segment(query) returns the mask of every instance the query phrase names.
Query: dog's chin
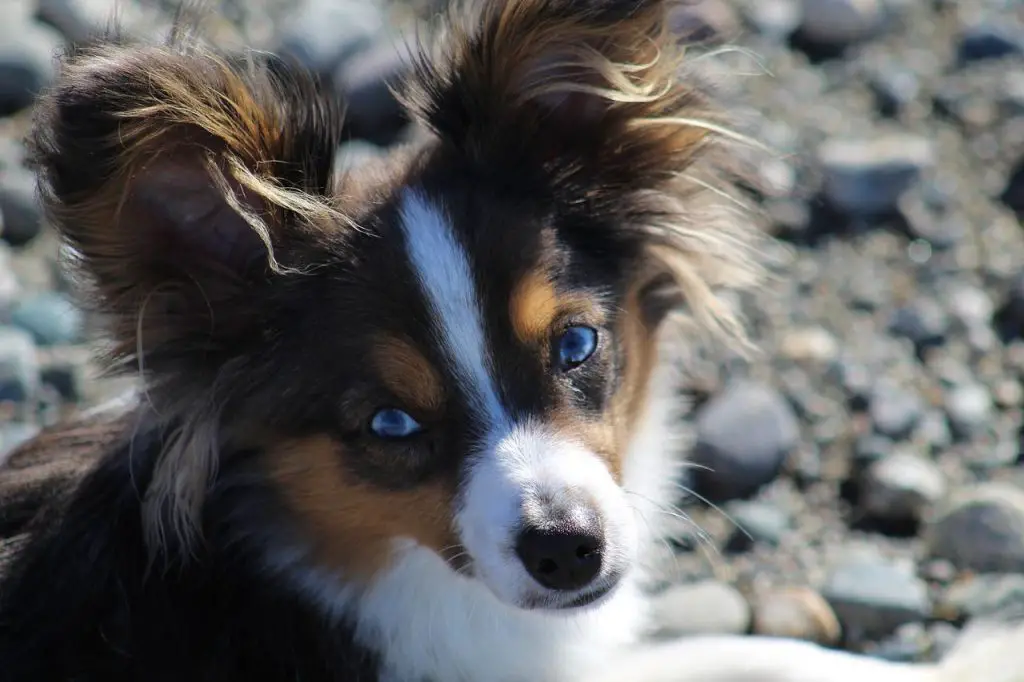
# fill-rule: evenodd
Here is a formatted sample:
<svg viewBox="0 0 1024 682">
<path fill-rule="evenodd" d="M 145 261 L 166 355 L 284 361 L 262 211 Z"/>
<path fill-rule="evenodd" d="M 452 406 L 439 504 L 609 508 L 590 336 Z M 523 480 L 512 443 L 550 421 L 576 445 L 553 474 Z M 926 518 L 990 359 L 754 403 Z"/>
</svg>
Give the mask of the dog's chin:
<svg viewBox="0 0 1024 682">
<path fill-rule="evenodd" d="M 534 594 L 524 597 L 518 605 L 522 610 L 547 613 L 557 616 L 561 615 L 569 616 L 595 609 L 610 599 L 618 587 L 619 581 L 610 582 L 586 591 L 569 595 Z"/>
</svg>

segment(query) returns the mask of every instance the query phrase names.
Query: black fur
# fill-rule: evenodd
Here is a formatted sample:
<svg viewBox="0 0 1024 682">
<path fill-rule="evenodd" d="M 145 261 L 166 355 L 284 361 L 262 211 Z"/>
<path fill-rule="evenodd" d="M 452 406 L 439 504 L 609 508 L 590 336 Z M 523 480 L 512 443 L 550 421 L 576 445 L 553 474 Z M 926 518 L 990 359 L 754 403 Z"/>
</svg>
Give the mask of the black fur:
<svg viewBox="0 0 1024 682">
<path fill-rule="evenodd" d="M 260 568 L 263 560 L 234 539 L 244 531 L 235 520 L 241 509 L 265 509 L 272 503 L 256 485 L 246 481 L 245 471 L 249 458 L 239 452 L 210 497 L 204 519 L 205 543 L 194 550 L 195 559 L 184 566 L 166 569 L 149 562 L 142 535 L 139 492 L 147 487 L 159 443 L 157 431 L 151 430 L 118 447 L 69 496 L 53 505 L 34 525 L 38 532 L 12 565 L 0 588 L 0 681 L 5 682 L 292 682 L 377 681 L 375 656 L 354 644 L 348 627 L 326 623 L 325 617 Z"/>
</svg>

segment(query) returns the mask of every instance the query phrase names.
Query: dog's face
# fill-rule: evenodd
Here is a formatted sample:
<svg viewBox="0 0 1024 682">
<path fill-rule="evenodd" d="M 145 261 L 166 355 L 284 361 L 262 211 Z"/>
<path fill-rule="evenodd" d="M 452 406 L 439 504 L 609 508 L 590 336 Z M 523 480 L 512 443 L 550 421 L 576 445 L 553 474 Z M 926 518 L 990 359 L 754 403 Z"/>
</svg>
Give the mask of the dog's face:
<svg viewBox="0 0 1024 682">
<path fill-rule="evenodd" d="M 571 609 L 591 604 L 612 590 L 632 566 L 638 532 L 623 474 L 654 362 L 654 334 L 668 309 L 682 301 L 712 322 L 717 311 L 710 287 L 737 283 L 752 272 L 720 202 L 714 159 L 715 129 L 696 92 L 678 81 L 675 44 L 665 30 L 663 1 L 494 0 L 462 30 L 454 25 L 438 54 L 424 54 L 405 92 L 410 114 L 426 131 L 423 140 L 345 178 L 330 172 L 339 126 L 329 99 L 279 62 L 226 61 L 190 48 L 108 47 L 70 61 L 58 90 L 41 105 L 34 141 L 49 208 L 95 288 L 93 301 L 109 319 L 114 359 L 144 366 L 154 399 L 182 427 L 164 455 L 148 492 L 149 528 L 157 539 L 168 525 L 185 539 L 199 512 L 218 449 L 258 448 L 262 469 L 316 563 L 354 582 L 373 580 L 408 542 L 431 549 L 455 571 L 485 584 L 501 601 L 523 608 Z"/>
</svg>

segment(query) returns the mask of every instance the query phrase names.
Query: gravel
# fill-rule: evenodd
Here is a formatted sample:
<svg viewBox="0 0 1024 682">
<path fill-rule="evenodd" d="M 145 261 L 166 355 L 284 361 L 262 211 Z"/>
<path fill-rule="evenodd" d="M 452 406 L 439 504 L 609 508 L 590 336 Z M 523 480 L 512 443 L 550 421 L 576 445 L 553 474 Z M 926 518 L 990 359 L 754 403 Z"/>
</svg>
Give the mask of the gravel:
<svg viewBox="0 0 1024 682">
<path fill-rule="evenodd" d="M 688 484 L 697 493 L 679 500 L 689 522 L 669 541 L 659 611 L 667 631 L 747 632 L 801 637 L 900 660 L 933 658 L 949 647 L 966 620 L 1021 608 L 1024 573 L 1024 231 L 1024 46 L 1019 6 L 1002 0 L 968 3 L 895 0 L 706 0 L 672 21 L 708 40 L 695 54 L 730 40 L 745 49 L 720 51 L 701 61 L 742 77 L 725 92 L 730 110 L 740 112 L 742 132 L 779 152 L 758 165 L 765 186 L 756 193 L 767 229 L 784 241 L 789 253 L 776 284 L 743 301 L 753 340 L 763 351 L 749 360 L 701 368 L 700 401 L 690 420 L 696 441 Z M 8 0 L 0 27 L 0 455 L 63 412 L 93 404 L 121 390 L 124 384 L 96 380 L 86 331 L 67 299 L 74 288 L 58 274 L 54 236 L 40 213 L 20 143 L 31 116 L 32 97 L 53 79 L 52 55 L 67 43 L 93 35 L 110 14 L 115 0 Z M 213 24 L 219 40 L 292 54 L 318 72 L 350 100 L 351 117 L 338 158 L 349 169 L 409 137 L 385 84 L 402 73 L 396 38 L 414 15 L 432 13 L 434 0 L 219 0 L 225 16 Z M 118 12 L 136 33 L 153 33 L 166 25 L 174 0 L 120 0 Z"/>
</svg>

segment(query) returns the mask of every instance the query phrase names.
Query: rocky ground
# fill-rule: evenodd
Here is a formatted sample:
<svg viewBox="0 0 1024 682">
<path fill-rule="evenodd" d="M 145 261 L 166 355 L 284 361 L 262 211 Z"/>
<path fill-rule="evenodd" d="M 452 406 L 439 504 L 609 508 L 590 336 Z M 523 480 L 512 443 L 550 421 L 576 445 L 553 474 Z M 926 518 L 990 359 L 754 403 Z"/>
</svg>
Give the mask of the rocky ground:
<svg viewBox="0 0 1024 682">
<path fill-rule="evenodd" d="M 965 621 L 979 616 L 1024 616 L 1024 464 L 1021 427 L 1024 399 L 1024 232 L 1015 212 L 1024 212 L 1024 3 L 1006 0 L 702 0 L 680 19 L 705 40 L 704 53 L 724 44 L 746 47 L 712 57 L 734 77 L 727 93 L 753 136 L 777 151 L 758 167 L 764 184 L 757 195 L 771 229 L 787 248 L 777 286 L 747 306 L 755 339 L 763 351 L 750 361 L 697 365 L 694 460 L 715 472 L 692 468 L 681 504 L 688 517 L 666 558 L 660 605 L 666 630 L 789 634 L 898 659 L 934 658 L 946 650 Z M 0 455 L 48 423 L 117 389 L 88 364 L 87 330 L 56 264 L 55 240 L 40 215 L 20 144 L 35 93 L 53 78 L 51 55 L 69 41 L 86 40 L 108 17 L 113 0 L 5 0 L 0 30 Z M 399 71 L 391 36 L 429 4 L 367 0 L 220 0 L 222 18 L 212 23 L 216 41 L 290 52 L 327 77 L 351 105 L 344 161 L 350 164 L 401 137 L 404 123 L 381 81 Z M 130 30 L 144 34 L 165 28 L 173 0 L 121 0 L 120 15 Z"/>
</svg>

